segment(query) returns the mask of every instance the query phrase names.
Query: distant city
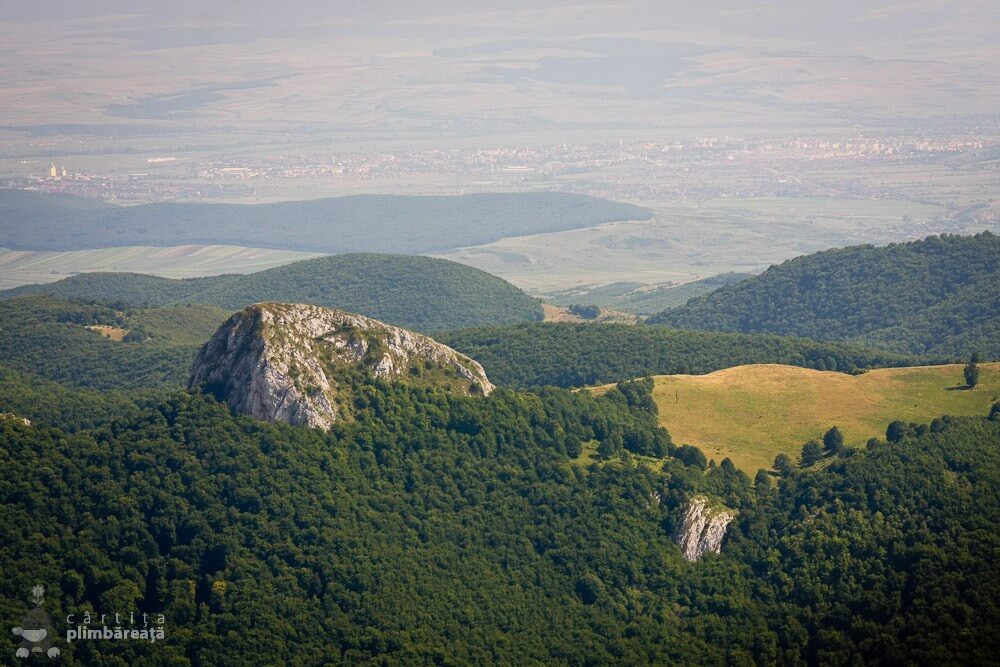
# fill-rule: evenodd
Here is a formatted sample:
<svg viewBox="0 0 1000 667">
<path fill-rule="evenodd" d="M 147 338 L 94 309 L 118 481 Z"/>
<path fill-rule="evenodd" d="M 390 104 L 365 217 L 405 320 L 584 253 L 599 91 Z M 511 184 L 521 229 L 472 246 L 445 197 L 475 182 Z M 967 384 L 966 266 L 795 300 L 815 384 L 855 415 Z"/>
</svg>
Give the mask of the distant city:
<svg viewBox="0 0 1000 667">
<path fill-rule="evenodd" d="M 585 144 L 560 143 L 544 146 L 295 154 L 197 159 L 158 155 L 145 159 L 152 168 L 173 162 L 169 177 L 151 172 L 95 173 L 75 169 L 71 160 L 52 164 L 37 175 L 0 178 L 0 186 L 74 194 L 120 201 L 207 200 L 258 197 L 261 186 L 268 182 L 300 181 L 307 183 L 344 181 L 379 182 L 426 176 L 449 177 L 446 191 L 469 191 L 550 188 L 629 200 L 680 201 L 722 197 L 813 196 L 840 198 L 888 198 L 898 196 L 890 189 L 849 177 L 800 179 L 803 166 L 811 171 L 899 164 L 918 164 L 951 156 L 975 157 L 985 151 L 994 154 L 1000 145 L 1000 130 L 985 127 L 982 136 L 945 137 L 872 135 L 774 138 L 700 137 L 685 141 L 646 141 L 622 140 Z"/>
</svg>

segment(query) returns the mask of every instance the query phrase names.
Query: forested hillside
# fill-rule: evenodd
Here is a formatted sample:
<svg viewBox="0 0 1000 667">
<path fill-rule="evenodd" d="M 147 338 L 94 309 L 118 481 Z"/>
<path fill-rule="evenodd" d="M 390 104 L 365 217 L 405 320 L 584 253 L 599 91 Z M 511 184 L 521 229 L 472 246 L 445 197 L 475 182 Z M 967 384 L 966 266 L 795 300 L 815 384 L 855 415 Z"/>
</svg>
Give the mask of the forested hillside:
<svg viewBox="0 0 1000 667">
<path fill-rule="evenodd" d="M 439 340 L 479 361 L 495 384 L 523 387 L 546 385 L 572 387 L 615 382 L 640 376 L 683 373 L 702 374 L 736 365 L 756 363 L 779 363 L 818 369 L 850 372 L 860 368 L 914 365 L 932 360 L 886 352 L 865 345 L 824 342 L 786 336 L 688 331 L 659 326 L 636 326 L 616 324 L 576 324 L 537 323 L 500 327 L 484 327 L 440 334 Z"/>
<path fill-rule="evenodd" d="M 1000 580 L 996 576 L 996 557 L 1000 549 L 1000 424 L 1000 409 L 993 407 L 993 422 L 983 418 L 939 419 L 931 423 L 890 428 L 894 441 L 871 440 L 864 451 L 847 450 L 833 457 L 825 469 L 819 465 L 789 472 L 767 499 L 741 515 L 739 527 L 728 546 L 727 556 L 740 563 L 750 578 L 751 596 L 774 600 L 766 606 L 768 632 L 758 638 L 759 645 L 789 648 L 799 662 L 817 664 L 991 664 L 996 658 L 992 639 L 1000 628 Z"/>
<path fill-rule="evenodd" d="M 506 237 L 578 229 L 614 221 L 650 219 L 651 211 L 641 207 L 583 195 L 556 192 L 490 193 L 449 196 L 358 195 L 334 198 L 250 205 L 189 203 L 157 203 L 126 207 L 112 206 L 78 197 L 0 189 L 0 245 L 18 250 L 70 250 L 132 245 L 171 246 L 185 244 L 219 244 L 336 253 L 358 252 L 425 253 L 493 242 Z"/>
<path fill-rule="evenodd" d="M 860 340 L 902 352 L 967 356 L 976 351 L 990 358 L 1000 358 L 1000 242 L 996 235 L 985 232 L 974 236 L 933 236 L 921 241 L 884 246 L 857 246 L 817 253 L 785 262 L 754 278 L 694 299 L 684 306 L 653 317 L 650 321 L 689 329 L 790 334 L 828 340 Z"/>
<path fill-rule="evenodd" d="M 180 306 L 157 309 L 130 309 L 126 312 L 100 305 L 90 305 L 40 296 L 0 300 L 0 362 L 10 368 L 74 386 L 108 389 L 184 386 L 196 352 L 228 315 L 227 311 L 207 306 Z M 101 328 L 122 338 L 115 341 L 87 327 Z"/>
<path fill-rule="evenodd" d="M 354 312 L 406 328 L 422 331 L 432 331 L 488 324 L 501 324 L 540 320 L 543 312 L 539 303 L 514 286 L 483 271 L 445 260 L 403 255 L 349 254 L 303 261 L 251 274 L 177 280 L 134 274 L 97 273 L 80 275 L 50 284 L 28 286 L 0 292 L 0 298 L 32 294 L 43 294 L 61 298 L 137 306 L 160 306 L 170 304 L 199 303 L 235 310 L 255 302 L 274 301 L 311 304 Z"/>
<path fill-rule="evenodd" d="M 990 663 L 1000 622 L 1000 578 L 995 576 L 1000 537 L 1000 422 L 979 418 L 937 420 L 932 426 L 897 427 L 892 442 L 874 441 L 863 451 L 845 449 L 815 467 L 786 467 L 777 484 L 765 473 L 754 482 L 727 462 L 710 469 L 675 448 L 656 424 L 647 381 L 622 386 L 599 398 L 557 389 L 531 394 L 501 390 L 484 400 L 401 386 L 373 385 L 358 393 L 359 419 L 325 432 L 238 418 L 206 396 L 162 391 L 136 398 L 57 389 L 50 398 L 83 408 L 60 414 L 30 400 L 53 389 L 26 376 L 3 372 L 0 406 L 34 421 L 1 420 L 0 551 L 6 576 L 0 582 L 0 615 L 20 618 L 28 583 L 45 585 L 47 608 L 61 635 L 66 614 L 86 609 L 163 612 L 163 640 L 60 643 L 66 664 L 224 664 L 234 655 L 252 656 L 255 663 L 497 664 L 511 662 L 623 664 Z M 719 554 L 688 564 L 671 538 L 686 499 L 703 492 L 740 511 Z M 667 457 L 653 465 L 618 456 L 622 443 L 659 443 Z M 582 467 L 573 460 L 585 442 L 609 443 L 611 461 Z"/>
<path fill-rule="evenodd" d="M 0 220 L 7 222 L 0 224 L 5 230 L 16 222 L 31 227 L 43 225 L 53 220 L 93 215 L 114 210 L 116 206 L 98 199 L 63 193 L 47 193 L 15 189 L 0 188 Z M 0 245 L 6 246 L 6 241 Z"/>
</svg>

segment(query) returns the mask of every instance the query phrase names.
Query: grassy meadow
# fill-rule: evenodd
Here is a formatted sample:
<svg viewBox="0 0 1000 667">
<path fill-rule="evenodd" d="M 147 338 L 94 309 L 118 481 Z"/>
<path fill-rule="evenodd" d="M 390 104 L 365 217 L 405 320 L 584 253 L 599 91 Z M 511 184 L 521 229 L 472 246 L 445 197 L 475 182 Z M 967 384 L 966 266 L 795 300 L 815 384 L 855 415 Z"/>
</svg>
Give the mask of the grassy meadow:
<svg viewBox="0 0 1000 667">
<path fill-rule="evenodd" d="M 862 446 L 872 436 L 884 437 L 886 426 L 895 419 L 925 423 L 941 415 L 985 415 L 994 401 L 1000 400 L 1000 363 L 982 363 L 979 385 L 973 390 L 964 389 L 963 365 L 951 365 L 879 369 L 855 376 L 774 364 L 739 366 L 704 375 L 656 376 L 654 391 L 662 425 L 669 429 L 675 443 L 696 445 L 717 462 L 727 457 L 750 475 L 760 468 L 770 468 L 776 454 L 783 451 L 797 461 L 803 444 L 811 438 L 820 438 L 830 426 L 836 425 L 843 431 L 847 445 Z"/>
</svg>

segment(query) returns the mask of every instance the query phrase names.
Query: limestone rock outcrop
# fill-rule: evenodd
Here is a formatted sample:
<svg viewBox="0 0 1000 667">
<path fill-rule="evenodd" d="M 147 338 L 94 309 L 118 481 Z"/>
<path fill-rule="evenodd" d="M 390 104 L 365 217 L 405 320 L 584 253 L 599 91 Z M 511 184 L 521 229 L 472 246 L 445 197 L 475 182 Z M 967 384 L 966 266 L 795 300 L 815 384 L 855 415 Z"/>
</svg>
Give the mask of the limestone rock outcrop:
<svg viewBox="0 0 1000 667">
<path fill-rule="evenodd" d="M 487 395 L 494 390 L 480 364 L 431 338 L 360 315 L 310 305 L 279 303 L 261 303 L 249 306 L 228 319 L 198 353 L 191 371 L 188 388 L 210 391 L 236 411 L 268 421 L 281 421 L 326 429 L 349 414 L 352 386 L 366 378 L 442 387 L 450 391 L 472 395 Z"/>
<path fill-rule="evenodd" d="M 685 506 L 682 520 L 673 537 L 680 547 L 684 558 L 690 561 L 699 561 L 705 553 L 719 553 L 728 526 L 734 517 L 734 513 L 727 509 L 710 507 L 708 499 L 702 496 L 693 496 Z"/>
</svg>

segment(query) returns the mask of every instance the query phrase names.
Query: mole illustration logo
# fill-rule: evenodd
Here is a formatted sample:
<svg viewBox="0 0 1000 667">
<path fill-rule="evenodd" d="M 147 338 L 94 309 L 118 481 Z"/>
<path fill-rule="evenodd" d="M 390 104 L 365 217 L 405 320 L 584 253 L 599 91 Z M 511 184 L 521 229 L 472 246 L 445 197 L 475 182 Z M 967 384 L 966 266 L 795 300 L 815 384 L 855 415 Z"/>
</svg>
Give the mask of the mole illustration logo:
<svg viewBox="0 0 1000 667">
<path fill-rule="evenodd" d="M 37 585 L 32 588 L 32 598 L 36 606 L 26 613 L 21 621 L 21 625 L 12 629 L 13 634 L 21 637 L 22 641 L 21 646 L 15 651 L 15 656 L 19 658 L 28 658 L 32 656 L 55 658 L 60 655 L 60 650 L 52 644 L 54 634 L 51 619 L 42 606 L 44 595 L 44 589 L 41 585 Z"/>
</svg>

